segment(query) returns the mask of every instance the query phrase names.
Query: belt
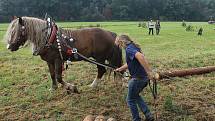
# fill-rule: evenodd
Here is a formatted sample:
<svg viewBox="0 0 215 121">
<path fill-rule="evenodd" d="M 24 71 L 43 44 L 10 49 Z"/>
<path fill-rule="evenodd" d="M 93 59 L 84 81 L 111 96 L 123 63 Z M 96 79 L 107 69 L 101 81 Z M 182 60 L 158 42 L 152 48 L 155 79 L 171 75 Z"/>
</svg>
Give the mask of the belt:
<svg viewBox="0 0 215 121">
<path fill-rule="evenodd" d="M 139 77 L 134 77 L 131 79 L 138 80 L 147 80 L 145 79 L 149 80 L 147 78 Z"/>
</svg>

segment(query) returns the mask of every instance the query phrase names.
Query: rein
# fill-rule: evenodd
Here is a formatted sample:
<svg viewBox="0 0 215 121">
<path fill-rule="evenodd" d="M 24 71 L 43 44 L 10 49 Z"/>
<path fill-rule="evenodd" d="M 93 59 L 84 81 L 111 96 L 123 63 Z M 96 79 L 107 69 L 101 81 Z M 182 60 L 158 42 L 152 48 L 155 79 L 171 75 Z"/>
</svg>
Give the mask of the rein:
<svg viewBox="0 0 215 121">
<path fill-rule="evenodd" d="M 157 121 L 158 117 L 157 112 L 157 94 L 158 96 L 157 91 L 157 81 L 155 80 L 154 79 L 153 84 L 152 88 L 151 85 L 150 81 L 152 80 L 149 80 L 149 85 L 151 93 L 152 93 L 154 106 L 155 117 L 156 121 Z"/>
<path fill-rule="evenodd" d="M 77 54 L 85 60 L 93 64 L 97 65 L 108 68 L 109 69 L 114 70 L 117 69 L 107 64 L 100 63 L 92 59 L 90 59 L 83 55 L 78 52 L 76 52 Z"/>
</svg>

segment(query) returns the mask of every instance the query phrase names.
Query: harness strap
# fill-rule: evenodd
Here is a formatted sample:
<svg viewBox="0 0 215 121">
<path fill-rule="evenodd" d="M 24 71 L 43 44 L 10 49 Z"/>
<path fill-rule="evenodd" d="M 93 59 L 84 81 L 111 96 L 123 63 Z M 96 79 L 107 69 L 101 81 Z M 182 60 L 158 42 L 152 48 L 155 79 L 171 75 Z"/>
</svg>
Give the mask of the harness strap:
<svg viewBox="0 0 215 121">
<path fill-rule="evenodd" d="M 150 81 L 152 80 L 149 80 L 149 86 L 153 96 L 154 101 L 154 105 L 155 117 L 156 121 L 157 121 L 158 118 L 157 113 L 157 84 L 156 79 L 153 83 L 153 87 L 151 87 Z"/>
<path fill-rule="evenodd" d="M 150 90 L 152 93 L 153 98 L 156 99 L 157 99 L 157 85 L 156 81 L 154 82 L 153 83 L 151 87 L 151 82 L 150 81 L 152 80 L 149 80 L 149 84 Z"/>
<path fill-rule="evenodd" d="M 97 62 L 94 60 L 88 58 L 78 52 L 75 52 L 86 61 L 91 62 L 89 63 L 95 64 L 100 66 L 105 67 L 112 70 L 115 70 L 115 68 L 110 66 L 110 65 Z"/>
</svg>

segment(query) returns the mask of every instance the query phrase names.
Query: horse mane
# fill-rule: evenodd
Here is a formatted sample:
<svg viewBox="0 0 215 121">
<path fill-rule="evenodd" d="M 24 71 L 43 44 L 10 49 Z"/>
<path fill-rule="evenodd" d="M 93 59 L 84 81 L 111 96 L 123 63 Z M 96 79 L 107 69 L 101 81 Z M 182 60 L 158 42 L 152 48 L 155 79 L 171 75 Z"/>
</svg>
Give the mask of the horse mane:
<svg viewBox="0 0 215 121">
<path fill-rule="evenodd" d="M 46 26 L 46 21 L 45 21 L 41 19 L 30 17 L 22 17 L 23 21 L 24 21 L 25 31 L 27 35 L 27 40 L 31 43 L 33 44 L 33 50 L 38 50 L 44 46 L 46 44 L 47 36 L 46 32 L 44 31 L 47 25 Z M 16 35 L 18 33 L 19 29 L 19 26 L 18 19 L 19 18 L 15 19 L 9 24 L 7 31 L 5 35 L 4 40 L 8 42 L 11 40 L 17 39 L 12 37 L 18 37 L 13 35 Z"/>
<path fill-rule="evenodd" d="M 13 32 L 15 34 L 16 31 L 18 31 L 18 20 L 16 19 L 14 19 L 9 25 L 7 29 L 5 36 L 4 34 L 4 39 L 7 43 L 8 42 L 11 40 Z"/>
</svg>

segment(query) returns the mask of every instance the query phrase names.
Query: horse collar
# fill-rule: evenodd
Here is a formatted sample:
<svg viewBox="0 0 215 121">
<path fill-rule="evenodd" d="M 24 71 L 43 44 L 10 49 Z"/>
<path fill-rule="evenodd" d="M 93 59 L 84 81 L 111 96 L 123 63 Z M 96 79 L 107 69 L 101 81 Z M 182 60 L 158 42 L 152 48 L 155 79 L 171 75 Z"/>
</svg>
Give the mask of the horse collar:
<svg viewBox="0 0 215 121">
<path fill-rule="evenodd" d="M 48 41 L 49 46 L 50 45 L 54 43 L 53 42 L 56 40 L 57 32 L 58 28 L 57 30 L 57 25 L 54 24 L 52 27 L 52 29 L 50 37 Z"/>
<path fill-rule="evenodd" d="M 56 24 L 55 26 L 54 22 L 51 28 L 50 26 L 47 27 L 48 31 L 50 30 L 48 29 L 52 30 L 49 35 L 49 32 L 48 33 L 47 37 L 48 35 L 48 41 L 46 41 L 46 44 L 43 49 L 37 50 L 39 51 L 35 51 L 34 50 L 33 55 L 37 56 L 35 55 L 40 55 L 45 53 L 47 51 L 47 47 L 48 49 L 50 45 L 52 45 L 57 38 L 57 33 L 58 29 Z"/>
</svg>

